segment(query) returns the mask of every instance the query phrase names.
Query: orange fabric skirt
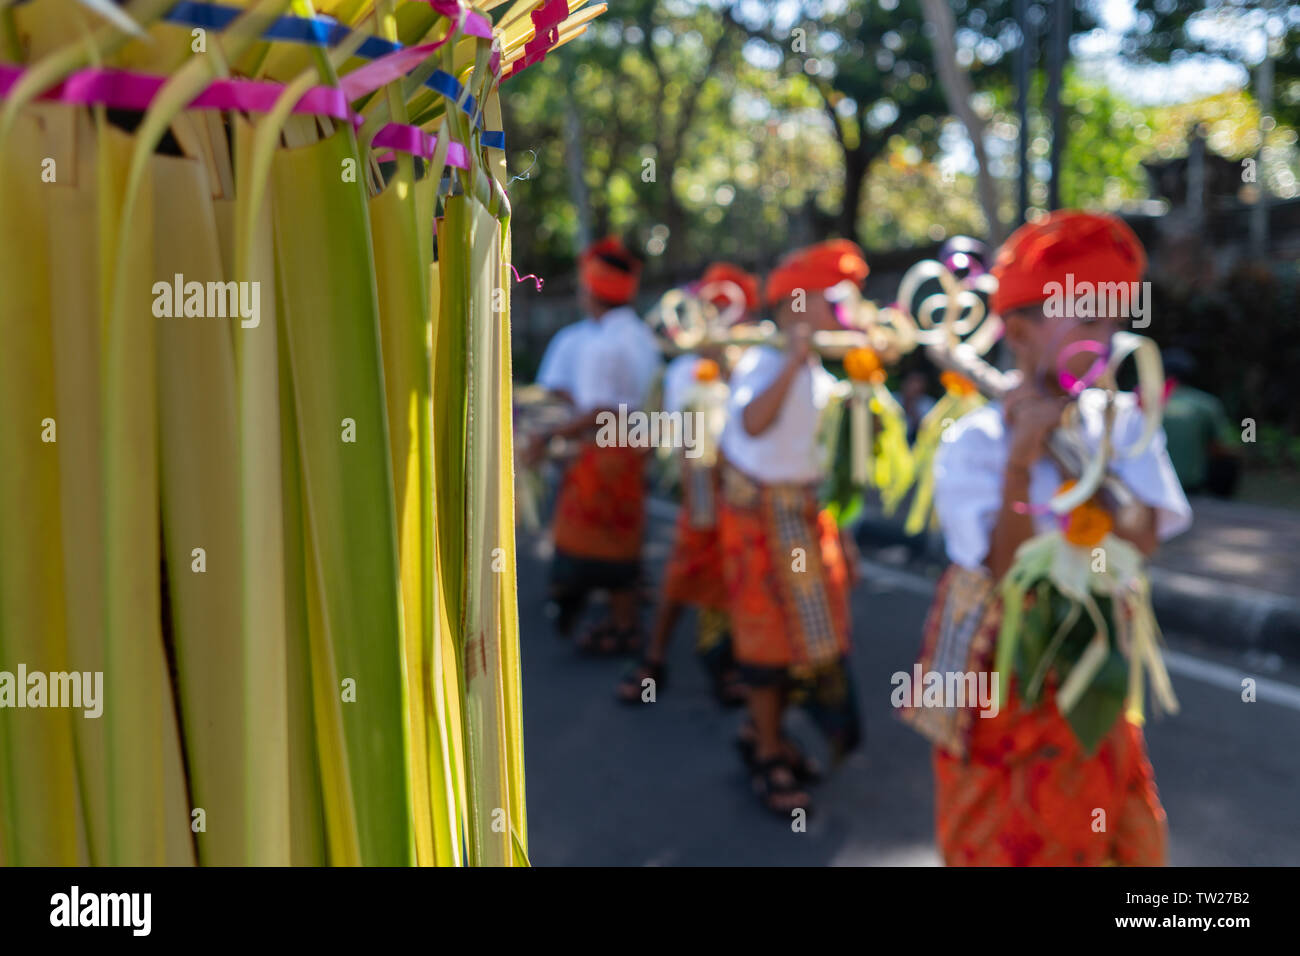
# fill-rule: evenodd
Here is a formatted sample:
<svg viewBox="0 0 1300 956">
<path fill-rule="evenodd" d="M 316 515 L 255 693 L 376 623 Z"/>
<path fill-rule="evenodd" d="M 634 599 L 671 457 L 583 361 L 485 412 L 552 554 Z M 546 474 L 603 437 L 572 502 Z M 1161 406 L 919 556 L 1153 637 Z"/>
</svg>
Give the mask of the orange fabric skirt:
<svg viewBox="0 0 1300 956">
<path fill-rule="evenodd" d="M 694 473 L 688 461 L 683 468 L 683 500 L 676 523 L 674 545 L 665 569 L 662 591 L 665 601 L 722 611 L 727 605 L 727 594 L 723 574 L 723 562 L 716 511 L 718 486 L 716 470 Z M 713 494 L 713 502 L 697 502 L 704 507 L 696 508 L 693 474 L 709 483 Z"/>
<path fill-rule="evenodd" d="M 688 517 L 683 513 L 678 518 L 674 546 L 666 567 L 662 591 L 666 601 L 711 609 L 726 609 L 727 595 L 722 572 L 722 553 L 717 529 L 700 529 L 692 527 Z"/>
<path fill-rule="evenodd" d="M 817 668 L 841 660 L 849 651 L 849 573 L 834 518 L 818 508 L 815 490 L 805 486 L 759 485 L 730 467 L 724 469 L 719 529 L 735 659 L 743 665 L 762 668 Z"/>
<path fill-rule="evenodd" d="M 614 446 L 602 447 L 592 442 L 585 445 L 564 476 L 554 511 L 554 543 L 557 551 L 575 557 L 606 561 L 628 562 L 640 559 L 645 526 L 644 452 L 639 449 Z"/>
<path fill-rule="evenodd" d="M 1006 706 L 994 717 L 984 718 L 973 708 L 905 708 L 900 715 L 932 741 L 936 792 L 936 826 L 940 851 L 947 865 L 1008 866 L 1163 865 L 1166 859 L 1167 827 L 1141 729 L 1121 716 L 1091 756 L 1086 753 L 1057 709 L 1049 686 L 1040 705 L 1026 710 L 1019 700 L 1013 679 Z M 923 671 L 991 671 L 1002 613 L 995 583 L 987 576 L 953 566 L 941 577 L 927 622 L 920 662 Z"/>
<path fill-rule="evenodd" d="M 1121 717 L 1091 757 L 1086 755 L 1051 699 L 1026 712 L 1013 697 L 998 717 L 974 720 L 970 756 L 965 762 L 936 746 L 933 757 L 936 785 L 936 815 L 939 847 L 947 865 L 1014 866 L 1165 865 L 1167 853 L 1167 825 L 1140 727 Z"/>
</svg>

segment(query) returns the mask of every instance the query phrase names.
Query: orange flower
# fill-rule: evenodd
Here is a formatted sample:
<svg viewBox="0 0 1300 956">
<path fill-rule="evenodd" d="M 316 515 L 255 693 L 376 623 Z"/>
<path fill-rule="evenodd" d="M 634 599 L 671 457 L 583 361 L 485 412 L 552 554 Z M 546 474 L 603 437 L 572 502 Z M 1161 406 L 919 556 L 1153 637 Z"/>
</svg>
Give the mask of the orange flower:
<svg viewBox="0 0 1300 956">
<path fill-rule="evenodd" d="M 708 358 L 699 360 L 695 368 L 695 380 L 700 383 L 717 381 L 720 375 L 720 370 L 717 362 Z"/>
<path fill-rule="evenodd" d="M 1077 547 L 1090 549 L 1096 547 L 1113 530 L 1113 520 L 1109 512 L 1093 498 L 1076 507 L 1066 516 L 1063 534 L 1067 542 Z M 1066 480 L 1058 490 L 1058 494 L 1067 491 L 1075 485 L 1075 480 Z"/>
<path fill-rule="evenodd" d="M 860 347 L 849 350 L 845 355 L 843 361 L 846 373 L 852 381 L 880 383 L 885 380 L 885 373 L 878 355 L 872 348 Z"/>
<path fill-rule="evenodd" d="M 940 377 L 941 383 L 948 392 L 956 396 L 965 396 L 974 395 L 977 390 L 975 385 L 964 376 L 954 371 L 944 371 Z"/>
</svg>

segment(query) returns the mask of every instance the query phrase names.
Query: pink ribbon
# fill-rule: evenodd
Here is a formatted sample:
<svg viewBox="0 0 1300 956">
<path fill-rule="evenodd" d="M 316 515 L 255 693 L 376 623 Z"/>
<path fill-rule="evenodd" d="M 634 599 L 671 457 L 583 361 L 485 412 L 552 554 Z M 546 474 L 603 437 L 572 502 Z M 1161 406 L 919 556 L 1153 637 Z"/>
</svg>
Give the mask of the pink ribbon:
<svg viewBox="0 0 1300 956">
<path fill-rule="evenodd" d="M 484 15 L 465 7 L 462 0 L 425 0 L 435 11 L 456 21 L 457 25 L 455 32 L 460 32 L 490 40 L 493 38 L 492 25 Z"/>
<path fill-rule="evenodd" d="M 401 49 L 378 58 L 340 78 L 340 88 L 349 101 L 354 101 L 404 76 L 425 60 L 455 35 L 455 31 L 449 31 L 445 37 L 432 43 Z"/>
<path fill-rule="evenodd" d="M 405 152 L 428 160 L 432 158 L 438 144 L 437 138 L 417 127 L 404 124 L 389 123 L 377 133 L 372 142 L 372 148 L 386 148 Z M 470 169 L 469 152 L 463 144 L 453 141 L 448 144 L 446 160 L 449 165 L 462 169 Z"/>
<path fill-rule="evenodd" d="M 524 53 L 513 65 L 510 76 L 543 59 L 559 40 L 558 27 L 568 17 L 568 8 L 566 0 L 547 0 L 540 8 L 532 12 L 531 16 L 534 26 L 534 38 L 525 44 Z"/>
<path fill-rule="evenodd" d="M 168 78 L 112 69 L 88 69 L 75 72 L 62 83 L 45 92 L 41 99 L 80 105 L 102 104 L 110 107 L 138 111 L 146 110 Z M 271 110 L 283 92 L 282 84 L 244 79 L 222 79 L 213 82 L 189 104 L 189 108 L 265 113 Z M 348 92 L 340 88 L 318 86 L 307 90 L 292 109 L 294 113 L 327 116 L 359 127 L 364 119 L 350 109 Z M 437 138 L 414 126 L 391 123 L 380 129 L 372 143 L 374 148 L 395 149 L 431 160 L 437 147 Z M 20 67 L 0 64 L 0 96 L 7 96 L 24 72 Z M 470 169 L 470 153 L 462 143 L 448 143 L 447 164 L 462 169 Z M 359 89 L 372 82 L 376 84 L 371 91 L 391 80 L 385 78 L 390 70 L 399 68 L 404 61 L 392 60 L 355 87 Z M 403 50 L 383 59 L 388 60 L 410 51 Z"/>
<path fill-rule="evenodd" d="M 406 75 L 460 32 L 492 39 L 492 25 L 482 15 L 465 9 L 461 0 L 428 0 L 435 10 L 456 20 L 456 24 L 442 39 L 426 44 L 403 48 L 376 59 L 342 77 L 338 88 L 319 86 L 308 89 L 293 108 L 293 113 L 322 115 L 361 126 L 363 119 L 352 111 L 349 104 Z M 114 108 L 145 112 L 169 78 L 115 69 L 85 69 L 74 73 L 57 86 L 44 92 L 39 99 L 84 105 L 101 104 Z M 283 84 L 238 78 L 216 79 L 189 104 L 189 108 L 265 113 L 271 111 L 284 89 Z M 24 71 L 21 67 L 0 64 L 0 95 L 7 95 Z M 499 70 L 499 52 L 493 52 Z"/>
<path fill-rule="evenodd" d="M 75 72 L 61 83 L 43 93 L 39 99 L 81 105 L 103 104 L 109 107 L 137 111 L 145 110 L 170 78 L 114 69 L 87 69 Z M 284 90 L 284 86 L 275 82 L 231 78 L 215 80 L 188 104 L 188 108 L 265 113 L 272 109 Z M 362 125 L 363 118 L 352 111 L 346 94 L 339 88 L 318 86 L 308 89 L 293 107 L 293 113 L 320 115 L 351 123 L 354 127 Z M 23 68 L 0 64 L 0 95 L 8 95 L 23 73 Z"/>
<path fill-rule="evenodd" d="M 508 263 L 511 270 L 514 275 L 516 282 L 521 282 L 527 279 L 533 279 L 536 291 L 541 291 L 545 280 L 534 274 L 521 275 L 512 263 Z"/>
</svg>

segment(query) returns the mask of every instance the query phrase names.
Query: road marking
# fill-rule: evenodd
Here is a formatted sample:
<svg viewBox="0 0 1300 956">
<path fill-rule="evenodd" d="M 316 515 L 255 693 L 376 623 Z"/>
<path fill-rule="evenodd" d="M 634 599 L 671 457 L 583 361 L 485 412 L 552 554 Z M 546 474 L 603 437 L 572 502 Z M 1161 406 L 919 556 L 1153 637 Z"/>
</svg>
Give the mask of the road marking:
<svg viewBox="0 0 1300 956">
<path fill-rule="evenodd" d="M 1300 711 L 1300 687 L 1280 681 L 1252 675 L 1245 670 L 1165 648 L 1163 655 L 1170 672 L 1214 686 L 1240 693 L 1243 678 L 1252 676 L 1255 681 L 1257 700 Z M 918 574 L 863 559 L 859 564 L 865 583 L 879 582 L 910 593 L 930 596 L 936 583 Z"/>
<path fill-rule="evenodd" d="M 1251 675 L 1243 670 L 1166 648 L 1164 654 L 1168 669 L 1173 673 L 1214 686 L 1240 692 L 1242 679 Z M 858 566 L 864 584 L 870 586 L 879 584 L 912 594 L 927 597 L 932 596 L 937 582 L 917 573 L 870 560 L 861 559 Z M 1254 677 L 1258 701 L 1277 704 L 1300 712 L 1300 687 L 1284 682 L 1263 677 Z M 652 498 L 648 502 L 648 511 L 657 518 L 675 520 L 678 508 L 670 502 Z"/>
<path fill-rule="evenodd" d="M 1242 689 L 1242 678 L 1254 676 L 1241 670 L 1165 648 L 1163 656 L 1171 672 L 1239 693 Z M 1253 677 L 1256 685 L 1256 697 L 1258 701 L 1272 703 L 1300 711 L 1300 687 L 1264 677 Z"/>
</svg>

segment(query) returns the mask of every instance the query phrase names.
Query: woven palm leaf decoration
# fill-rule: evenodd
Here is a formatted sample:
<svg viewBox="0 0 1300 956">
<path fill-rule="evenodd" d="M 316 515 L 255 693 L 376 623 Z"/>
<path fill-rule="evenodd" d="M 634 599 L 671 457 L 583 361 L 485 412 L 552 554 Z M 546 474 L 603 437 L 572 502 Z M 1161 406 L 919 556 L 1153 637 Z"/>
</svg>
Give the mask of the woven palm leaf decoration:
<svg viewBox="0 0 1300 956">
<path fill-rule="evenodd" d="M 510 360 L 510 213 L 498 87 L 582 31 L 605 7 L 553 1 L 139 0 L 36 0 L 8 6 L 0 20 L 0 163 L 11 187 L 0 192 L 0 329 L 10 342 L 0 355 L 0 862 L 19 865 L 289 864 L 514 865 L 528 863 L 514 559 Z"/>
</svg>

